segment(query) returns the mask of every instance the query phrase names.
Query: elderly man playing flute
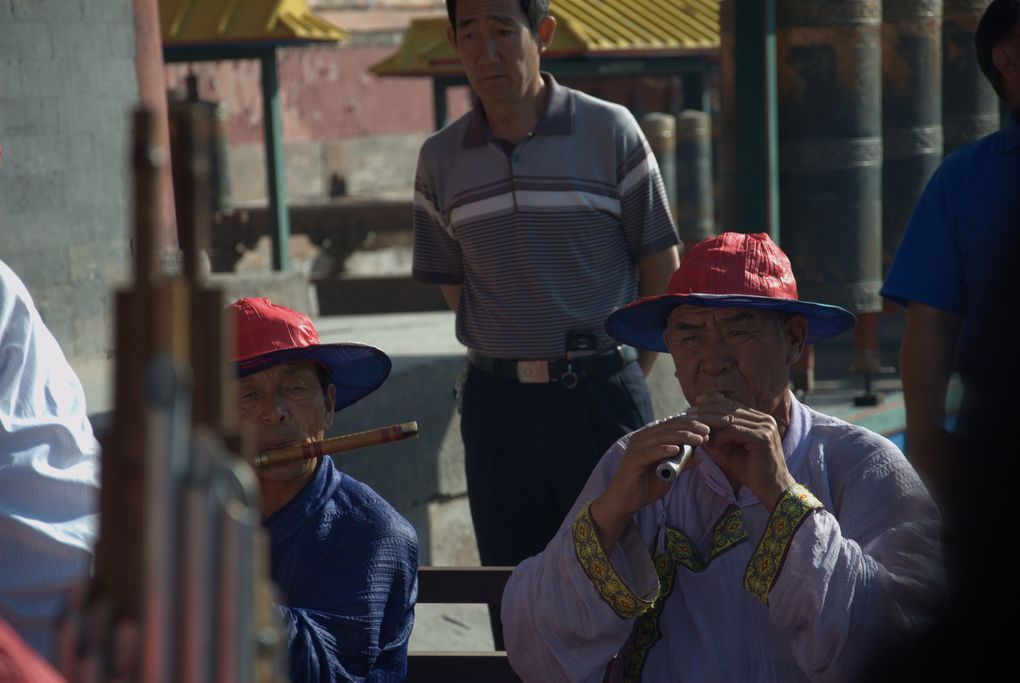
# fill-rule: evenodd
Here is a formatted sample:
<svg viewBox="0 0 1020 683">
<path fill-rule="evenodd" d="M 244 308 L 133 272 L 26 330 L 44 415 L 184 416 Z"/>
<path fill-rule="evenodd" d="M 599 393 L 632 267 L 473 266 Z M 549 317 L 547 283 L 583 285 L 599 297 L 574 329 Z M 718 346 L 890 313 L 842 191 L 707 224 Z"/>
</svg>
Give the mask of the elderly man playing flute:
<svg viewBox="0 0 1020 683">
<path fill-rule="evenodd" d="M 691 410 L 622 437 L 603 457 L 557 534 L 542 553 L 519 564 L 508 583 L 501 608 L 510 662 L 524 681 L 749 681 L 852 680 L 877 646 L 923 626 L 941 590 L 938 514 L 930 496 L 905 457 L 885 438 L 800 404 L 788 388 L 788 369 L 808 345 L 851 329 L 855 318 L 839 307 L 799 301 L 789 260 L 766 235 L 726 233 L 693 246 L 672 278 L 666 295 L 639 300 L 612 313 L 606 331 L 624 343 L 670 353 Z M 662 461 L 680 454 L 686 445 L 695 453 L 671 483 L 656 475 Z"/>
<path fill-rule="evenodd" d="M 415 530 L 392 507 L 367 486 L 336 470 L 329 456 L 286 460 L 255 468 L 263 496 L 263 524 L 271 536 L 271 574 L 284 598 L 279 610 L 289 635 L 291 681 L 365 681 L 378 682 L 403 681 L 406 675 L 406 656 L 417 590 L 418 551 Z M 336 412 L 378 389 L 390 372 L 390 360 L 380 349 L 358 343 L 321 344 L 309 317 L 265 299 L 244 298 L 232 304 L 237 344 L 235 359 L 240 376 L 238 404 L 241 419 L 255 428 L 260 452 L 322 440 Z"/>
</svg>

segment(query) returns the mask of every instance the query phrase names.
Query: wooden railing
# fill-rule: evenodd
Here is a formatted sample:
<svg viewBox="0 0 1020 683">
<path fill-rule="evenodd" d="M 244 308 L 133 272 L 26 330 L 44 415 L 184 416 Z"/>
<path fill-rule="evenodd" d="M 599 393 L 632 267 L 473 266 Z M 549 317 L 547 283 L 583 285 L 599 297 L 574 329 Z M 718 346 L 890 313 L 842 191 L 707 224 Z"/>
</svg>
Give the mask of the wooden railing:
<svg viewBox="0 0 1020 683">
<path fill-rule="evenodd" d="M 522 683 L 511 668 L 505 651 L 450 652 L 419 651 L 409 653 L 407 683 Z M 512 571 L 513 567 L 422 567 L 419 571 L 419 587 L 418 604 L 439 603 L 499 605 L 505 585 Z"/>
</svg>

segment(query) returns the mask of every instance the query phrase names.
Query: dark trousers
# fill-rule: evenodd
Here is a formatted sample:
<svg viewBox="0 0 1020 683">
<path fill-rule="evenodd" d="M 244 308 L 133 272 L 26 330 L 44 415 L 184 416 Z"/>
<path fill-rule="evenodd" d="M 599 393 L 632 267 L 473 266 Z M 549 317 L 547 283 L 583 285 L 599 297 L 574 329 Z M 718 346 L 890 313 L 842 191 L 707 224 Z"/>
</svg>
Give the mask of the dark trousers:
<svg viewBox="0 0 1020 683">
<path fill-rule="evenodd" d="M 620 437 L 653 421 L 651 400 L 638 363 L 634 362 L 613 374 L 590 379 L 569 390 L 557 384 L 525 384 L 487 374 L 470 366 L 463 392 L 462 430 L 469 501 L 482 565 L 513 565 L 543 550 L 559 528 L 604 451 Z M 492 620 L 497 649 L 502 649 L 502 635 L 497 612 Z"/>
</svg>

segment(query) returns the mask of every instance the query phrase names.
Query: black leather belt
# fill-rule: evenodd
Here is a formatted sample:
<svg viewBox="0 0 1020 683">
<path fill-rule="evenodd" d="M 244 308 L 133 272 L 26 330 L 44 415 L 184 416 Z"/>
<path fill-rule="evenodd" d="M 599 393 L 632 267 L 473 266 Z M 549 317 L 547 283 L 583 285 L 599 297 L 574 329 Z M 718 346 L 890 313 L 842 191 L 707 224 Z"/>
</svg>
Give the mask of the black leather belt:
<svg viewBox="0 0 1020 683">
<path fill-rule="evenodd" d="M 598 354 L 574 358 L 561 358 L 545 360 L 523 360 L 491 358 L 472 350 L 468 350 L 467 359 L 470 364 L 479 370 L 495 376 L 516 380 L 522 383 L 558 383 L 565 388 L 571 389 L 581 381 L 598 376 L 610 374 L 619 370 L 638 359 L 638 350 L 630 346 L 620 345 Z"/>
</svg>

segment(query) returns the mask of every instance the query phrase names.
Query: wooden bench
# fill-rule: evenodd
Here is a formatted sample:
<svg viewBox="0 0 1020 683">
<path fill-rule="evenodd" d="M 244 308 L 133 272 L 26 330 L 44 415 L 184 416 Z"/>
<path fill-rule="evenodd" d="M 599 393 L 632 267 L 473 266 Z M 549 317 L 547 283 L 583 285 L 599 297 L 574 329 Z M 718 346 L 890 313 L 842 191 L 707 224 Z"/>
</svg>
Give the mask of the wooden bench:
<svg viewBox="0 0 1020 683">
<path fill-rule="evenodd" d="M 505 651 L 452 652 L 412 651 L 408 657 L 408 683 L 522 683 L 511 668 Z M 505 585 L 513 567 L 421 567 L 419 571 L 419 586 L 418 603 L 442 603 L 499 605 Z"/>
</svg>

